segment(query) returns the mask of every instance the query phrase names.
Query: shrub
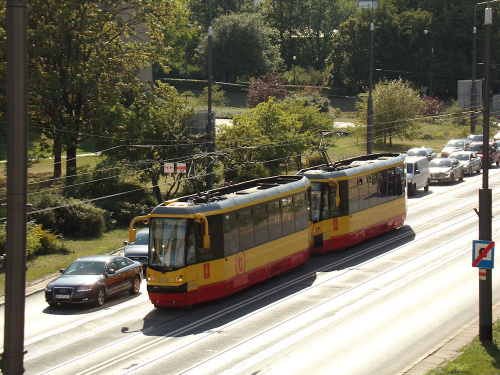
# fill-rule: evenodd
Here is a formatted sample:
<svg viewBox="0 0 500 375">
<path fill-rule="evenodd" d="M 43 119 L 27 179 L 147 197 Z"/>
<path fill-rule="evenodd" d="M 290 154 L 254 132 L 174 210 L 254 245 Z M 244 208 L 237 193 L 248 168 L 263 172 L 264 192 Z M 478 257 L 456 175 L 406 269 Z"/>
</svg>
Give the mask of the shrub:
<svg viewBox="0 0 500 375">
<path fill-rule="evenodd" d="M 273 97 L 279 100 L 282 100 L 286 98 L 288 94 L 284 84 L 280 81 L 279 76 L 275 73 L 271 73 L 265 77 L 265 80 L 259 79 L 251 79 L 249 86 L 247 90 L 247 104 L 253 107 L 263 102 L 267 102 L 270 97 Z"/>
<path fill-rule="evenodd" d="M 424 106 L 420 109 L 420 114 L 424 116 L 435 116 L 440 115 L 444 113 L 444 102 L 440 101 L 438 98 L 434 97 L 424 96 L 422 99 L 423 103 L 424 101 Z"/>
<path fill-rule="evenodd" d="M 65 242 L 61 240 L 60 235 L 57 235 L 48 230 L 44 230 L 42 226 L 33 222 L 29 222 L 27 226 L 26 241 L 26 253 L 28 258 L 32 258 L 38 255 L 56 254 L 54 253 L 63 254 L 68 254 L 70 251 Z M 4 254 L 6 251 L 6 225 L 2 224 L 0 227 L 0 254 Z"/>
<path fill-rule="evenodd" d="M 106 229 L 105 210 L 97 207 L 89 203 L 82 203 L 75 199 L 71 198 L 66 198 L 61 195 L 52 193 L 44 192 L 31 197 L 30 202 L 33 206 L 32 218 L 36 223 L 41 225 L 46 228 L 69 237 L 97 237 L 102 235 Z"/>
</svg>

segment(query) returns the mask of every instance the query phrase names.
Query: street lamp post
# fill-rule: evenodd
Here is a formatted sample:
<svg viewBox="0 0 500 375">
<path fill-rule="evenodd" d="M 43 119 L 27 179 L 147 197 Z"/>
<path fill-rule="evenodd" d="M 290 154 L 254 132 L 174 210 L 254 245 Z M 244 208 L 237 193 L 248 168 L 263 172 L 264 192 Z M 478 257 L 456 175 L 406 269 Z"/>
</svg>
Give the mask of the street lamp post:
<svg viewBox="0 0 500 375">
<path fill-rule="evenodd" d="M 296 85 L 296 74 L 295 67 L 297 58 L 294 54 L 293 59 L 293 84 Z"/>
<path fill-rule="evenodd" d="M 431 64 L 430 69 L 429 88 L 429 96 L 432 96 L 433 79 L 433 75 L 434 55 L 434 35 L 432 31 L 426 29 L 424 32 L 426 35 L 430 33 L 431 35 Z"/>
<path fill-rule="evenodd" d="M 208 120 L 206 128 L 208 143 L 207 152 L 211 153 L 215 151 L 215 130 L 212 118 L 212 37 L 213 33 L 212 26 L 212 3 L 210 0 L 209 7 L 209 16 L 208 39 Z M 212 163 L 209 163 L 207 170 L 208 177 L 207 178 L 207 189 L 209 190 L 213 188 L 213 184 L 214 180 Z"/>
<path fill-rule="evenodd" d="M 369 73 L 369 93 L 367 105 L 367 154 L 372 154 L 372 146 L 373 140 L 372 142 L 373 119 L 373 105 L 372 92 L 373 70 L 373 50 L 374 28 L 374 24 L 372 19 L 370 26 L 370 40 Z"/>
</svg>

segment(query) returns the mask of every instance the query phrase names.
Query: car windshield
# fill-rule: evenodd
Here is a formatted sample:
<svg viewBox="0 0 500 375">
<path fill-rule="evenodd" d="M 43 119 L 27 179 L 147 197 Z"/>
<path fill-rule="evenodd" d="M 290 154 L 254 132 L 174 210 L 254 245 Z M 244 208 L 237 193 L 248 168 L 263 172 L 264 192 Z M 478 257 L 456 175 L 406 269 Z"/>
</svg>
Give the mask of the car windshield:
<svg viewBox="0 0 500 375">
<path fill-rule="evenodd" d="M 476 141 L 483 141 L 483 135 L 481 134 L 477 135 L 469 135 L 467 138 L 467 140 L 471 142 Z"/>
<path fill-rule="evenodd" d="M 145 231 L 147 232 L 138 232 L 136 235 L 136 239 L 134 243 L 136 245 L 147 245 L 148 243 L 149 235 L 149 231 Z"/>
<path fill-rule="evenodd" d="M 411 149 L 407 152 L 407 156 L 427 156 L 427 151 L 425 149 L 421 149 L 415 150 L 416 149 Z"/>
<path fill-rule="evenodd" d="M 465 145 L 465 141 L 461 140 L 451 140 L 453 141 L 449 141 L 446 145 L 446 147 L 464 147 Z"/>
<path fill-rule="evenodd" d="M 468 161 L 469 159 L 469 154 L 453 154 L 452 156 L 457 159 L 461 161 Z"/>
<path fill-rule="evenodd" d="M 414 164 L 410 163 L 406 165 L 406 172 L 409 173 L 413 173 L 414 171 Z"/>
<path fill-rule="evenodd" d="M 167 270 L 172 270 L 184 267 L 185 263 L 187 227 L 187 219 L 175 218 L 159 218 L 151 221 L 151 237 L 148 260 L 148 266 L 153 268 L 156 267 Z"/>
<path fill-rule="evenodd" d="M 451 159 L 443 159 L 439 160 L 433 159 L 429 164 L 430 167 L 451 167 Z"/>
<path fill-rule="evenodd" d="M 99 275 L 104 273 L 105 262 L 93 261 L 76 261 L 68 267 L 64 273 L 64 275 Z"/>
</svg>

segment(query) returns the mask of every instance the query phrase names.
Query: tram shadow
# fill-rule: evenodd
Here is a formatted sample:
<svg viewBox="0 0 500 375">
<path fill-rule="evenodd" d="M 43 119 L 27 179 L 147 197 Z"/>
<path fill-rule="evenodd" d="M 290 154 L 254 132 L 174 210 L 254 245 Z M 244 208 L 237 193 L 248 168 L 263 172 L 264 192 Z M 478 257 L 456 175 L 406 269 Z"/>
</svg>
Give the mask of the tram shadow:
<svg viewBox="0 0 500 375">
<path fill-rule="evenodd" d="M 395 251 L 415 239 L 415 234 L 411 226 L 405 225 L 396 230 L 374 237 L 356 245 L 342 250 L 319 255 L 314 255 L 304 264 L 297 268 L 248 287 L 240 291 L 220 299 L 202 303 L 186 308 L 152 309 L 144 318 L 142 333 L 147 336 L 164 337 L 175 337 L 207 333 L 216 333 L 241 318 L 251 316 L 256 312 L 266 320 L 282 319 L 289 314 L 295 314 L 297 309 L 306 309 L 319 304 L 326 299 L 331 298 L 345 290 L 345 281 L 341 281 L 338 275 L 344 275 L 350 270 L 358 269 L 368 262 L 381 256 Z"/>
</svg>

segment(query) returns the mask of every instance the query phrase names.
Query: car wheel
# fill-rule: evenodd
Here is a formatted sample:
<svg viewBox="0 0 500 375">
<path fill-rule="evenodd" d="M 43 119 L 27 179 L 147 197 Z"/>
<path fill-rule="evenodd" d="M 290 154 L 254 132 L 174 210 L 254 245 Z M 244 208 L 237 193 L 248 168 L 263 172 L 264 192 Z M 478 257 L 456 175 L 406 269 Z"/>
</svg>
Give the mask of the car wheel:
<svg viewBox="0 0 500 375">
<path fill-rule="evenodd" d="M 409 184 L 411 185 L 408 185 L 408 196 L 412 196 L 415 195 L 414 189 L 414 185 L 413 184 Z"/>
<path fill-rule="evenodd" d="M 95 306 L 100 307 L 105 303 L 105 295 L 106 297 L 105 289 L 102 287 L 98 289 L 96 296 L 95 302 Z"/>
<path fill-rule="evenodd" d="M 429 191 L 430 184 L 430 180 L 428 179 L 426 184 L 424 188 L 424 191 L 427 191 L 425 192 Z"/>
<path fill-rule="evenodd" d="M 473 172 L 472 166 L 471 165 L 469 169 L 468 170 L 467 176 L 468 174 L 468 176 L 472 176 Z"/>
<path fill-rule="evenodd" d="M 459 176 L 459 181 L 463 181 L 464 179 L 464 172 L 462 169 L 462 173 L 460 177 Z"/>
<path fill-rule="evenodd" d="M 450 175 L 450 181 L 449 181 L 452 185 L 454 183 L 455 177 L 453 173 Z"/>
<path fill-rule="evenodd" d="M 140 277 L 136 276 L 133 281 L 131 289 L 129 291 L 130 294 L 133 295 L 139 294 L 138 293 L 140 289 L 140 284 L 141 282 Z"/>
</svg>

